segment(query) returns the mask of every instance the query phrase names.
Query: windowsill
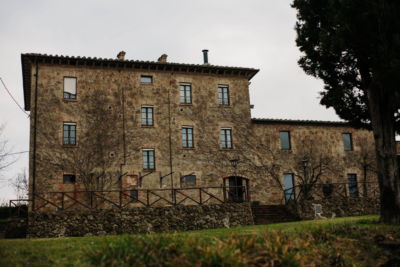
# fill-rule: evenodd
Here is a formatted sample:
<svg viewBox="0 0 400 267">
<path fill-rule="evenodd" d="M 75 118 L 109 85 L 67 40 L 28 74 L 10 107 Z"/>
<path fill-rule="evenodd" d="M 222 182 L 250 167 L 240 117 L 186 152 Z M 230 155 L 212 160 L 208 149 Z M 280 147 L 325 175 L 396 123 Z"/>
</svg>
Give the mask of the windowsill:
<svg viewBox="0 0 400 267">
<path fill-rule="evenodd" d="M 157 170 L 155 169 L 142 169 L 142 171 L 146 173 L 154 172 Z"/>
<path fill-rule="evenodd" d="M 139 84 L 146 86 L 150 86 L 154 84 L 152 83 L 147 83 L 142 82 Z"/>
<path fill-rule="evenodd" d="M 74 99 L 63 98 L 63 102 L 78 102 L 78 100 L 76 98 Z"/>
<path fill-rule="evenodd" d="M 75 148 L 79 146 L 77 145 L 69 145 L 63 144 L 62 147 L 65 148 Z"/>
<path fill-rule="evenodd" d="M 183 150 L 195 150 L 195 147 L 182 147 Z"/>
<path fill-rule="evenodd" d="M 229 104 L 218 104 L 219 107 L 226 108 L 230 108 L 233 107 Z"/>
<path fill-rule="evenodd" d="M 180 106 L 191 106 L 194 104 L 190 103 L 180 103 Z"/>
<path fill-rule="evenodd" d="M 154 125 L 141 125 L 142 128 L 154 128 Z"/>
<path fill-rule="evenodd" d="M 279 149 L 282 151 L 288 152 L 292 152 L 292 149 Z"/>
<path fill-rule="evenodd" d="M 220 148 L 220 151 L 233 151 L 236 149 L 232 148 Z"/>
</svg>

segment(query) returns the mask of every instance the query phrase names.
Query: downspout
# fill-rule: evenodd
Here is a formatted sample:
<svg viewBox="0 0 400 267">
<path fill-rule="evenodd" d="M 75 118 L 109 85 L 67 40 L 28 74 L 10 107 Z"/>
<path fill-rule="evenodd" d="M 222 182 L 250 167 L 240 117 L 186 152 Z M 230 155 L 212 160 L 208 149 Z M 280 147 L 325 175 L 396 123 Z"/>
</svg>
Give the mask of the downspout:
<svg viewBox="0 0 400 267">
<path fill-rule="evenodd" d="M 32 179 L 32 211 L 36 210 L 35 209 L 35 204 L 36 184 L 36 153 L 37 133 L 37 107 L 38 99 L 37 101 L 38 95 L 38 86 L 39 72 L 39 68 L 37 58 L 36 60 L 36 64 L 35 83 L 35 94 L 34 115 L 34 121 L 33 128 L 34 126 L 33 133 L 33 157 L 32 162 L 33 160 Z"/>
<path fill-rule="evenodd" d="M 122 179 L 124 175 L 123 172 L 123 166 L 127 165 L 126 164 L 126 135 L 125 130 L 126 132 L 125 117 L 125 89 L 123 88 L 121 89 L 122 101 L 122 133 L 123 151 L 123 162 L 124 163 L 120 164 L 120 171 L 121 175 L 119 177 L 119 188 L 121 192 L 123 190 L 123 186 Z"/>
<path fill-rule="evenodd" d="M 168 93 L 168 119 L 169 127 L 169 159 L 171 182 L 171 189 L 174 189 L 173 178 L 173 171 L 172 152 L 172 137 L 171 118 L 171 109 L 170 92 L 171 88 L 169 86 Z"/>
</svg>

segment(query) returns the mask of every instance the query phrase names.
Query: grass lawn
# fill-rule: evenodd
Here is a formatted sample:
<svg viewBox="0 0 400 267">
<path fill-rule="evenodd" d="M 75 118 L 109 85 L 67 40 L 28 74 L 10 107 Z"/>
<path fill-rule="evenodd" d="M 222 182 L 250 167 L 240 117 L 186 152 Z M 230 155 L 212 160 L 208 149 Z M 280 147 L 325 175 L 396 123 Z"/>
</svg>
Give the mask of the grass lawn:
<svg viewBox="0 0 400 267">
<path fill-rule="evenodd" d="M 132 235 L 46 239 L 26 239 L 0 240 L 0 266 L 129 266 L 260 266 L 264 265 L 303 266 L 311 265 L 342 266 L 352 265 L 359 266 L 377 266 L 386 262 L 397 254 L 400 255 L 400 251 L 393 251 L 379 245 L 380 241 L 389 242 L 394 239 L 400 241 L 400 226 L 392 226 L 377 224 L 378 216 L 363 216 L 359 217 L 338 218 L 324 220 L 241 227 L 226 229 L 216 229 L 166 234 Z"/>
</svg>

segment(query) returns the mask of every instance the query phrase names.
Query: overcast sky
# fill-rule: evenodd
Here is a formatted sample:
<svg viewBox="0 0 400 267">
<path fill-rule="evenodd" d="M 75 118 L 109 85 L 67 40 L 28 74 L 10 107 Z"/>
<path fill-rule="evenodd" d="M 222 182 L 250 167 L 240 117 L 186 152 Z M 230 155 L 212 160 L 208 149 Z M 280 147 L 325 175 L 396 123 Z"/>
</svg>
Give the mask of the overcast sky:
<svg viewBox="0 0 400 267">
<path fill-rule="evenodd" d="M 300 54 L 295 44 L 296 34 L 294 30 L 296 19 L 295 10 L 290 7 L 291 0 L 205 0 L 199 1 L 189 0 L 103 1 L 99 0 L 61 1 L 2 0 L 0 11 L 0 76 L 18 101 L 23 105 L 23 93 L 20 54 L 29 52 L 64 55 L 115 58 L 119 51 L 125 50 L 127 59 L 155 61 L 161 54 L 166 53 L 170 62 L 202 64 L 202 49 L 209 49 L 209 60 L 211 64 L 229 66 L 251 67 L 261 69 L 253 79 L 250 88 L 251 103 L 255 105 L 251 116 L 259 118 L 306 119 L 323 120 L 339 120 L 334 111 L 319 105 L 318 93 L 322 88 L 322 82 L 305 74 L 296 64 Z M 9 147 L 15 152 L 28 150 L 29 138 L 29 121 L 24 113 L 19 110 L 0 84 L 0 122 L 7 125 L 3 136 L 9 141 Z M 28 154 L 23 154 L 18 157 L 18 161 L 2 174 L 3 179 L 14 178 L 21 170 L 28 168 Z M 0 202 L 13 197 L 14 191 L 2 183 L 0 191 Z"/>
</svg>

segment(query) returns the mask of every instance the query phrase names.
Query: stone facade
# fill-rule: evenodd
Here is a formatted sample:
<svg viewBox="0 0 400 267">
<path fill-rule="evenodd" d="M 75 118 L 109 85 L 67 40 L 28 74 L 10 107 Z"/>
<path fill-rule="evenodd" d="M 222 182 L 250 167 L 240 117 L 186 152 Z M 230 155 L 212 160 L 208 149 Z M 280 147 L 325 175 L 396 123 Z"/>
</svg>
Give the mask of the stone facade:
<svg viewBox="0 0 400 267">
<path fill-rule="evenodd" d="M 30 213 L 29 218 L 28 237 L 52 237 L 75 236 L 103 235 L 108 234 L 129 234 L 182 231 L 253 225 L 253 220 L 249 203 L 243 203 L 229 204 L 227 203 L 218 205 L 190 206 L 151 207 L 127 209 L 122 210 L 116 209 L 85 211 L 77 212 L 79 211 L 47 212 Z"/>
<path fill-rule="evenodd" d="M 298 215 L 300 219 L 307 220 L 317 219 L 325 217 L 325 218 L 340 217 L 354 216 L 373 215 L 379 214 L 380 209 L 380 205 L 379 200 L 375 197 L 348 198 L 338 197 L 333 198 L 328 198 L 321 200 L 306 200 L 298 205 L 289 205 L 291 211 Z M 315 205 L 320 204 L 322 209 L 321 217 L 317 217 L 315 213 Z"/>
<path fill-rule="evenodd" d="M 377 181 L 371 163 L 374 157 L 372 132 L 354 129 L 345 123 L 333 122 L 251 119 L 249 92 L 249 81 L 259 71 L 254 69 L 221 67 L 206 64 L 198 65 L 166 63 L 166 55 L 161 62 L 150 62 L 80 58 L 26 54 L 22 56 L 24 80 L 25 108 L 31 112 L 30 173 L 30 196 L 52 192 L 75 192 L 75 198 L 80 190 L 124 190 L 174 188 L 184 188 L 183 177 L 194 174 L 196 182 L 189 187 L 213 187 L 232 185 L 245 186 L 252 200 L 265 204 L 284 204 L 284 174 L 293 174 L 295 186 L 301 177 L 312 177 L 311 170 L 320 163 L 319 183 L 347 182 L 347 173 L 356 174 L 358 181 Z M 63 145 L 63 123 L 76 122 L 76 145 Z M 77 79 L 76 99 L 65 99 L 63 95 L 64 77 L 73 77 Z M 155 150 L 155 170 L 143 170 L 143 152 L 147 149 Z M 141 122 L 141 111 L 142 107 L 153 107 L 154 125 L 144 127 Z M 226 149 L 220 147 L 220 134 L 223 129 L 232 130 L 232 148 Z M 183 147 L 182 130 L 185 126 L 193 129 L 193 147 Z M 180 95 L 181 85 L 191 85 L 191 103 L 181 103 Z M 221 85 L 229 89 L 228 103 L 220 104 L 218 89 Z M 289 132 L 290 149 L 281 149 L 280 132 Z M 344 151 L 342 133 L 351 134 L 352 143 L 350 151 Z M 56 207 L 35 196 L 35 205 L 52 210 Z M 76 183 L 64 183 L 63 174 L 76 174 Z M 231 159 L 240 159 L 237 168 L 231 167 Z M 141 82 L 141 76 L 151 77 L 151 83 Z M 60 194 L 51 196 L 52 202 L 60 202 Z M 161 206 L 168 204 L 162 200 L 156 203 Z M 63 197 L 62 201 L 76 202 Z M 302 164 L 305 160 L 308 165 L 303 169 Z M 240 177 L 239 183 L 231 177 Z M 79 201 L 89 201 L 82 196 Z M 49 201 L 49 195 L 41 195 Z M 187 205 L 194 204 L 186 200 Z"/>
</svg>

